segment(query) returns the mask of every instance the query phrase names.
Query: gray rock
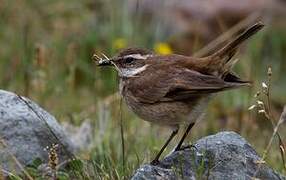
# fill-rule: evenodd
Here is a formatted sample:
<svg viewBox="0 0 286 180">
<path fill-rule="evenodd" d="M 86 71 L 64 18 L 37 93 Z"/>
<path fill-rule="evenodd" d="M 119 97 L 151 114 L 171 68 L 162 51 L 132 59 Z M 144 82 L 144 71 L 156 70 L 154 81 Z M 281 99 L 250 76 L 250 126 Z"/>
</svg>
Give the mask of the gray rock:
<svg viewBox="0 0 286 180">
<path fill-rule="evenodd" d="M 160 162 L 158 166 L 154 166 L 147 164 L 140 167 L 135 173 L 132 178 L 134 180 L 139 180 L 148 179 L 152 180 L 165 179 L 218 179 L 227 180 L 231 179 L 244 180 L 257 178 L 260 179 L 272 179 L 270 180 L 286 179 L 286 177 L 279 174 L 265 164 L 258 163 L 261 159 L 248 142 L 239 135 L 233 132 L 220 132 L 220 133 L 202 138 L 195 143 L 195 148 L 183 150 L 185 151 L 174 152 L 169 155 Z"/>
<path fill-rule="evenodd" d="M 20 169 L 15 160 L 16 158 L 22 166 L 25 166 L 32 163 L 34 159 L 41 158 L 46 164 L 48 161 L 48 153 L 45 147 L 50 146 L 54 143 L 59 145 L 57 150 L 59 161 L 62 162 L 72 157 L 73 146 L 54 117 L 40 107 L 35 103 L 28 99 L 23 97 L 21 98 L 15 94 L 7 91 L 0 90 L 0 163 L 0 167 L 4 171 L 9 171 L 18 172 Z"/>
</svg>

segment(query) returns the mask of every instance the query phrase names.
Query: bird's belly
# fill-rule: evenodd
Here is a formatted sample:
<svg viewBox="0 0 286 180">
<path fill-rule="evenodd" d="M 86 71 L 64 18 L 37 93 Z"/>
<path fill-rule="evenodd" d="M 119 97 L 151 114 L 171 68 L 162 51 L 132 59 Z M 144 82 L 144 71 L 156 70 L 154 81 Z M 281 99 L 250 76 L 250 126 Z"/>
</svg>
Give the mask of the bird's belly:
<svg viewBox="0 0 286 180">
<path fill-rule="evenodd" d="M 134 99 L 131 97 L 126 97 L 125 95 L 125 100 L 129 108 L 137 115 L 144 120 L 147 121 L 158 124 L 170 126 L 183 124 L 187 123 L 194 122 L 199 118 L 204 111 L 206 105 L 208 101 L 204 98 L 196 102 L 187 102 L 182 101 L 166 102 L 160 102 L 152 104 L 142 103 L 138 102 Z"/>
</svg>

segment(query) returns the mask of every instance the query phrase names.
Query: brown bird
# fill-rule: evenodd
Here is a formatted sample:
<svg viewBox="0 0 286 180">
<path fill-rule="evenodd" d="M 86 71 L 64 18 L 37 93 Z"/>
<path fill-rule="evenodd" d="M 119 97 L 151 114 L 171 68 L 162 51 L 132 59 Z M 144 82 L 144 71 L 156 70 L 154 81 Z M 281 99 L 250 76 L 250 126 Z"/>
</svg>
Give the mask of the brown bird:
<svg viewBox="0 0 286 180">
<path fill-rule="evenodd" d="M 180 125 L 188 124 L 188 126 L 183 136 L 174 150 L 176 151 L 180 150 L 184 140 L 195 123 L 202 115 L 206 108 L 206 106 L 213 95 L 218 92 L 250 85 L 249 81 L 244 81 L 232 72 L 232 68 L 236 61 L 233 57 L 237 50 L 240 44 L 260 30 L 264 25 L 260 21 L 249 28 L 225 46 L 210 56 L 198 58 L 174 54 L 170 55 L 158 55 L 148 50 L 133 48 L 125 49 L 116 56 L 110 59 L 105 56 L 105 59 L 99 58 L 98 66 L 113 65 L 118 72 L 120 79 L 120 93 L 130 109 L 142 119 L 153 123 L 172 128 L 172 133 L 155 158 L 151 163 L 157 165 L 160 156 L 166 147 L 179 130 Z"/>
</svg>

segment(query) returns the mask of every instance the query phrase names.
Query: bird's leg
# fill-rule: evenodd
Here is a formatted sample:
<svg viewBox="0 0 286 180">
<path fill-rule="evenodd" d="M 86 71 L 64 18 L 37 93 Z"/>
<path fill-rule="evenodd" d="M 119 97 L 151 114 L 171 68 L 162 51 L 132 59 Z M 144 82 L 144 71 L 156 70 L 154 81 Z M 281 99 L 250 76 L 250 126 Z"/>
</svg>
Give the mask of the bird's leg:
<svg viewBox="0 0 286 180">
<path fill-rule="evenodd" d="M 184 140 L 194 125 L 196 123 L 190 123 L 182 137 L 175 149 L 175 151 L 177 151 L 181 150 L 181 147 L 184 141 Z"/>
<path fill-rule="evenodd" d="M 176 127 L 177 128 L 173 130 L 170 136 L 165 143 L 159 152 L 156 156 L 155 159 L 150 163 L 153 165 L 157 165 L 159 163 L 159 159 L 164 150 L 173 138 L 178 132 L 178 129 L 180 128 Z"/>
</svg>

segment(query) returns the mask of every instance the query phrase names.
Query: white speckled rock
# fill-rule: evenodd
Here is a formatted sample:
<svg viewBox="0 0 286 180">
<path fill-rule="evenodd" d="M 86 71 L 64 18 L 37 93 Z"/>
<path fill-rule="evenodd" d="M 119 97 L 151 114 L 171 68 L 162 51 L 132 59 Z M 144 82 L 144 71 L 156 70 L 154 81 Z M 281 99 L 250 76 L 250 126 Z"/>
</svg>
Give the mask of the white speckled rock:
<svg viewBox="0 0 286 180">
<path fill-rule="evenodd" d="M 73 146 L 54 117 L 37 105 L 37 104 L 26 98 L 21 99 L 16 94 L 2 90 L 0 90 L 0 160 L 1 166 L 4 170 L 17 172 L 19 168 L 11 156 L 16 157 L 19 162 L 24 166 L 29 164 L 38 157 L 47 163 L 48 153 L 45 149 L 47 146 L 51 146 L 51 144 L 55 143 L 59 145 L 58 150 L 58 155 L 61 162 L 71 157 L 71 153 L 73 150 Z M 37 113 L 42 118 L 39 118 L 36 114 Z M 50 128 L 46 127 L 48 123 Z M 28 107 L 32 107 L 32 109 Z"/>
<path fill-rule="evenodd" d="M 152 180 L 171 179 L 187 179 L 194 180 L 192 179 L 228 180 L 232 179 L 237 180 L 244 179 L 242 180 L 261 179 L 267 179 L 275 180 L 286 179 L 286 177 L 279 174 L 265 164 L 261 164 L 260 169 L 256 162 L 261 159 L 256 152 L 246 140 L 236 133 L 232 132 L 220 132 L 220 133 L 202 138 L 195 143 L 197 150 L 193 149 L 187 149 L 183 151 L 175 152 L 163 159 L 158 166 L 154 166 L 147 164 L 140 167 L 135 173 L 132 178 L 134 180 L 139 180 L 148 179 Z"/>
</svg>

